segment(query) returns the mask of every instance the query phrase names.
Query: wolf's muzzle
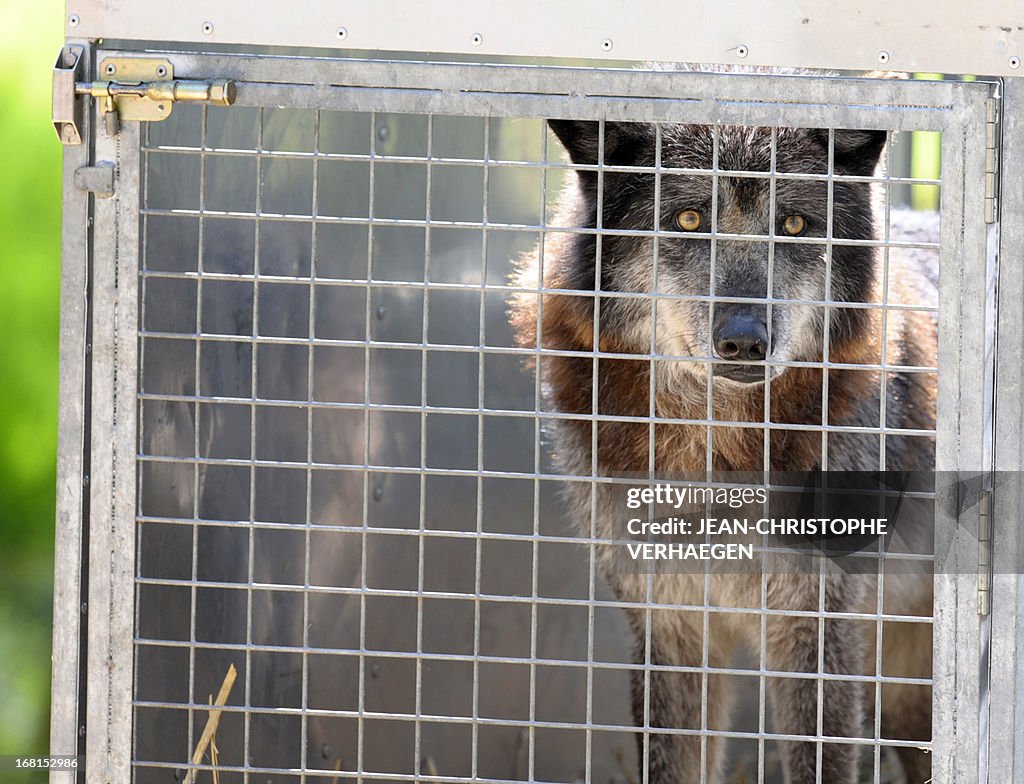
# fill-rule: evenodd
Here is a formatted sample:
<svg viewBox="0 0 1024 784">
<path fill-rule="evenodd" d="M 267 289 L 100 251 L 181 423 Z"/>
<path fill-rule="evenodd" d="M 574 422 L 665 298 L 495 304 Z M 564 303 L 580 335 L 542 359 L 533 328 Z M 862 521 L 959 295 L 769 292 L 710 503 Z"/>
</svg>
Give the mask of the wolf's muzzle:
<svg viewBox="0 0 1024 784">
<path fill-rule="evenodd" d="M 746 305 L 717 305 L 711 334 L 715 353 L 719 358 L 737 363 L 735 367 L 727 365 L 715 365 L 714 374 L 738 381 L 748 383 L 764 380 L 763 369 L 738 363 L 760 362 L 767 358 L 769 351 L 769 340 L 765 308 Z"/>
</svg>

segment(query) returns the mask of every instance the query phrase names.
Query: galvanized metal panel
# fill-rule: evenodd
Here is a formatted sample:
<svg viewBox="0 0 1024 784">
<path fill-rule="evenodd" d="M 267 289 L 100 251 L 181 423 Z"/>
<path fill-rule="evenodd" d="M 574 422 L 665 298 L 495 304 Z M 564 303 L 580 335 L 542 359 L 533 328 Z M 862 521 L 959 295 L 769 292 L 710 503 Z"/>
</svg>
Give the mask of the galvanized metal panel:
<svg viewBox="0 0 1024 784">
<path fill-rule="evenodd" d="M 974 110 L 964 115 L 961 130 L 947 130 L 942 139 L 943 216 L 940 270 L 940 356 L 936 468 L 940 472 L 979 473 L 985 471 L 986 432 L 984 383 L 986 367 L 987 298 L 991 265 L 988 257 L 987 228 L 984 222 L 984 96 L 974 94 Z M 935 630 L 933 712 L 933 775 L 936 781 L 978 782 L 982 744 L 980 733 L 981 688 L 982 646 L 977 587 L 977 499 L 960 498 L 952 486 L 941 490 L 937 510 L 936 552 L 945 554 L 946 564 L 937 568 L 935 598 Z"/>
<path fill-rule="evenodd" d="M 166 52 L 176 74 L 186 78 L 220 77 L 239 81 L 238 106 L 283 105 L 300 108 L 425 112 L 434 111 L 443 114 L 481 115 L 493 111 L 504 116 L 604 118 L 655 121 L 685 116 L 695 121 L 777 122 L 783 125 L 796 122 L 788 113 L 793 104 L 803 104 L 805 113 L 815 109 L 818 115 L 801 114 L 799 122 L 852 123 L 865 122 L 855 107 L 899 108 L 887 122 L 895 128 L 938 129 L 943 121 L 928 120 L 928 110 L 949 111 L 958 105 L 962 85 L 955 82 L 835 78 L 732 72 L 728 81 L 728 95 L 721 95 L 722 82 L 704 71 L 549 67 L 290 57 L 254 57 L 239 55 Z M 590 106 L 597 101 L 603 106 L 600 115 Z"/>
<path fill-rule="evenodd" d="M 255 8 L 242 0 L 222 0 L 215 4 L 198 0 L 183 0 L 172 14 L 157 14 L 142 1 L 68 0 L 66 20 L 68 35 L 95 38 L 397 51 L 461 53 L 482 57 L 501 55 L 564 58 L 744 63 L 760 65 L 866 70 L 881 66 L 895 70 L 1008 75 L 1014 73 L 1024 55 L 1024 21 L 1012 1 L 982 0 L 971 5 L 969 15 L 954 1 L 909 0 L 903 3 L 810 1 L 786 7 L 746 0 L 707 5 L 678 6 L 649 0 L 624 4 L 610 0 L 581 3 L 552 3 L 536 0 L 514 3 L 488 2 L 469 4 L 449 0 L 419 5 L 394 1 L 343 6 L 321 0 L 305 3 L 301 15 L 270 8 Z"/>
<path fill-rule="evenodd" d="M 95 142 L 95 159 L 116 162 L 115 197 L 96 201 L 94 223 L 92 346 L 91 455 L 89 567 L 87 723 L 86 753 L 88 781 L 106 782 L 129 781 L 132 729 L 134 582 L 136 483 L 136 375 L 137 335 L 138 196 L 140 184 L 138 164 L 139 125 L 125 123 L 115 138 L 99 132 Z"/>
</svg>

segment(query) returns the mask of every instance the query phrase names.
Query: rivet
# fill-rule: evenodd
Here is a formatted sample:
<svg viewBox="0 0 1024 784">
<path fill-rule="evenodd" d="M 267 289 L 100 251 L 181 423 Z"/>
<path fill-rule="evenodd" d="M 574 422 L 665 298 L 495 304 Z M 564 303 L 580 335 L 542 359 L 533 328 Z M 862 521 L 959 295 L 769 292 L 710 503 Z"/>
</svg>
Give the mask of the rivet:
<svg viewBox="0 0 1024 784">
<path fill-rule="evenodd" d="M 379 141 L 386 141 L 389 137 L 389 129 L 387 125 L 381 125 L 378 129 L 377 133 Z"/>
<path fill-rule="evenodd" d="M 347 38 L 348 32 L 345 27 L 339 27 L 336 31 L 336 37 L 340 40 L 344 40 Z"/>
<path fill-rule="evenodd" d="M 379 677 L 380 671 L 380 666 L 377 662 L 371 665 L 371 677 L 375 679 Z"/>
<path fill-rule="evenodd" d="M 1009 58 L 1008 64 L 1011 69 L 1018 69 L 1021 64 L 1021 58 L 1017 56 L 1012 56 L 1014 57 Z"/>
<path fill-rule="evenodd" d="M 736 48 L 736 55 L 741 58 L 745 58 L 748 54 L 748 46 L 740 44 Z"/>
<path fill-rule="evenodd" d="M 386 308 L 384 305 L 380 305 L 376 311 L 376 318 L 379 320 L 384 320 L 386 313 Z"/>
<path fill-rule="evenodd" d="M 320 750 L 322 758 L 328 759 L 330 755 L 330 748 L 328 744 L 324 743 Z"/>
<path fill-rule="evenodd" d="M 80 17 L 76 14 L 71 14 L 68 18 L 68 22 L 69 26 L 73 27 L 77 27 L 80 21 Z"/>
<path fill-rule="evenodd" d="M 86 735 L 86 729 L 85 725 L 80 725 L 78 729 L 78 736 L 84 738 Z"/>
<path fill-rule="evenodd" d="M 381 485 L 374 486 L 373 495 L 373 499 L 376 501 L 380 501 L 383 496 L 383 489 Z"/>
<path fill-rule="evenodd" d="M 613 42 L 611 38 L 606 38 L 601 41 L 601 47 L 603 51 L 611 51 L 613 47 Z"/>
<path fill-rule="evenodd" d="M 480 46 L 483 40 L 483 36 L 479 33 L 474 33 L 471 37 L 471 42 L 473 46 Z"/>
<path fill-rule="evenodd" d="M 884 50 L 879 52 L 878 57 L 878 62 L 882 64 L 888 63 L 890 59 L 890 53 Z"/>
<path fill-rule="evenodd" d="M 206 36 L 212 33 L 214 29 L 213 23 L 209 21 L 205 21 L 202 26 L 202 31 Z"/>
</svg>

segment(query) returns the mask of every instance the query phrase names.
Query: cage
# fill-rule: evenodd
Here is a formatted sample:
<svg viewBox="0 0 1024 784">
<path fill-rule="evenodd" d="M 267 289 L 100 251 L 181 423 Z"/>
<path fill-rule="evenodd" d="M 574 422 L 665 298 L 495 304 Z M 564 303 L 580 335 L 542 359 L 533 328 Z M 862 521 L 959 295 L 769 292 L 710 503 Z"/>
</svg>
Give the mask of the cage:
<svg viewBox="0 0 1024 784">
<path fill-rule="evenodd" d="M 803 35 L 818 19 L 796 19 L 786 47 L 731 42 L 725 69 L 585 62 L 580 59 L 720 61 L 737 29 L 721 10 L 685 56 L 647 22 L 613 26 L 610 5 L 594 12 L 617 33 L 593 36 L 527 2 L 516 19 L 476 18 L 443 31 L 420 11 L 352 10 L 341 27 L 323 7 L 293 27 L 187 7 L 167 29 L 130 2 L 115 10 L 93 3 L 68 11 L 69 41 L 55 70 L 55 123 L 66 146 L 59 489 L 52 754 L 84 754 L 83 781 L 508 781 L 569 782 L 912 781 L 921 770 L 938 782 L 1009 781 L 1022 774 L 1015 719 L 1022 405 L 1020 220 L 1021 92 L 1009 32 L 999 50 L 980 26 L 977 56 L 941 43 L 962 30 L 865 54 Z M 874 540 L 835 574 L 822 558 L 811 568 L 624 568 L 604 553 L 624 546 L 619 493 L 697 472 L 728 488 L 746 470 L 770 487 L 774 470 L 927 473 L 927 541 L 889 552 Z M 911 175 L 902 154 L 910 131 L 938 134 L 940 176 Z M 997 74 L 989 79 L 924 81 L 857 77 L 880 61 L 890 68 Z M 722 407 L 742 383 L 727 376 L 734 349 L 756 369 L 757 410 Z M 721 329 L 722 318 L 764 307 L 764 347 Z M 925 727 L 894 727 L 883 714 L 892 695 L 928 707 Z M 920 665 L 905 667 L 888 645 L 908 630 Z M 936 193 L 937 214 L 907 211 L 909 190 Z M 350 46 L 402 55 L 289 48 Z M 879 166 L 850 162 L 873 143 Z M 668 399 L 683 387 L 700 392 L 687 406 Z M 777 654 L 799 638 L 809 659 Z M 807 64 L 839 73 L 788 72 L 778 67 Z M 779 601 L 778 586 L 799 584 L 799 598 Z M 523 63 L 508 56 L 577 57 Z M 675 460 L 686 438 L 697 452 Z M 426 59 L 427 50 L 469 55 Z"/>
</svg>

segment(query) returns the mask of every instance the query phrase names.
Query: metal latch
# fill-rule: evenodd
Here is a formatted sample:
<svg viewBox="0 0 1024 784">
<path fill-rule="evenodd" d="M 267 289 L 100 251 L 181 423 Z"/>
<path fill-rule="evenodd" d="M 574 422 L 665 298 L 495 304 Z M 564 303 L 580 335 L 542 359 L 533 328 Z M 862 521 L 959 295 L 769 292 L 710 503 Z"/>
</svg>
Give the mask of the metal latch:
<svg viewBox="0 0 1024 784">
<path fill-rule="evenodd" d="M 87 95 L 98 101 L 108 135 L 117 134 L 120 121 L 161 121 L 170 116 L 176 102 L 195 102 L 226 106 L 235 103 L 236 85 L 230 80 L 187 80 L 174 78 L 172 62 L 163 58 L 137 57 L 107 57 L 99 64 L 99 72 L 108 80 L 89 82 L 79 81 L 81 48 L 73 65 L 62 66 L 61 62 L 71 62 L 66 53 L 76 47 L 66 47 L 59 59 L 54 78 L 54 123 L 61 141 L 66 144 L 81 143 L 81 107 L 75 97 Z M 73 117 L 69 131 L 67 117 Z"/>
<path fill-rule="evenodd" d="M 991 608 L 992 569 L 992 521 L 991 517 L 992 493 L 991 489 L 982 489 L 979 501 L 978 556 L 978 614 L 984 616 L 989 615 Z"/>
</svg>

